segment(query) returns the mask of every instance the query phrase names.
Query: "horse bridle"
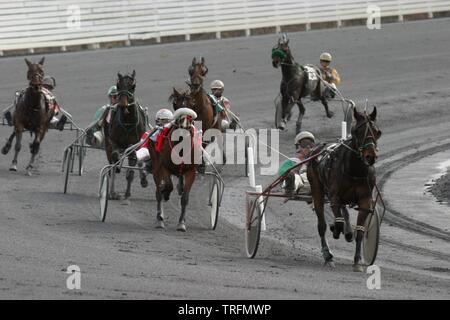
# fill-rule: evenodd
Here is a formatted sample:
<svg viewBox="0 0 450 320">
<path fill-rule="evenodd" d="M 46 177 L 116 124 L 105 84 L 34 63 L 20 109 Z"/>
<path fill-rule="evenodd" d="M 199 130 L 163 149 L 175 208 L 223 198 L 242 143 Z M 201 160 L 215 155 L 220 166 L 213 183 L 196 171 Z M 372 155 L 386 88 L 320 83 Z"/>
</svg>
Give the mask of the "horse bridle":
<svg viewBox="0 0 450 320">
<path fill-rule="evenodd" d="M 356 144 L 355 149 L 351 147 L 345 143 L 341 144 L 353 152 L 362 160 L 365 165 L 368 165 L 364 160 L 363 154 L 362 154 L 365 149 L 372 147 L 377 148 L 377 140 L 373 131 L 374 122 L 370 120 L 366 114 L 364 114 L 365 120 L 353 129 L 352 131 L 356 131 L 364 125 L 366 126 L 364 136 L 360 142 L 356 136 L 354 136 L 354 140 Z M 371 141 L 366 143 L 369 138 Z"/>
</svg>

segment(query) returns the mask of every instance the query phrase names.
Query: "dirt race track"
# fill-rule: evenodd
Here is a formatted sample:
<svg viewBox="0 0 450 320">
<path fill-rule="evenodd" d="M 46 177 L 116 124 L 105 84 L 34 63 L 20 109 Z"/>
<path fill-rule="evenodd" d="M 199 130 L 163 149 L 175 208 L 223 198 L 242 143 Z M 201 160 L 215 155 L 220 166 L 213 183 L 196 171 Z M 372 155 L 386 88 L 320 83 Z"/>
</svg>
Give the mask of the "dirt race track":
<svg viewBox="0 0 450 320">
<path fill-rule="evenodd" d="M 381 290 L 368 290 L 366 286 L 368 274 L 352 272 L 354 246 L 341 239 L 337 241 L 327 231 L 330 247 L 336 257 L 335 270 L 323 267 L 315 215 L 305 203 L 270 202 L 267 214 L 268 230 L 263 233 L 260 249 L 255 259 L 247 259 L 244 252 L 244 192 L 248 183 L 241 166 L 227 166 L 223 173 L 226 187 L 217 230 L 209 231 L 205 191 L 206 179 L 200 177 L 192 189 L 187 218 L 187 233 L 175 231 L 180 197 L 174 194 L 164 208 L 168 220 L 166 231 L 155 230 L 156 205 L 153 186 L 143 190 L 136 179 L 133 187 L 131 203 L 111 202 L 106 223 L 99 222 L 97 192 L 99 171 L 106 162 L 104 152 L 88 150 L 84 175 L 71 177 L 68 194 L 64 196 L 61 170 L 62 152 L 73 138 L 72 133 L 51 130 L 43 142 L 36 173 L 30 178 L 24 174 L 29 155 L 27 136 L 19 159 L 19 172 L 8 172 L 12 154 L 0 158 L 0 298 L 48 298 L 251 299 L 355 299 L 362 298 L 391 299 L 450 299 L 450 211 L 446 225 L 433 226 L 433 212 L 429 211 L 425 221 L 418 221 L 401 207 L 390 208 L 381 227 L 381 239 L 377 263 L 381 270 Z M 369 30 L 363 27 L 289 34 L 292 52 L 299 63 L 317 63 L 321 51 L 333 52 L 335 65 L 343 79 L 340 91 L 362 108 L 367 97 L 370 105 L 378 105 L 379 126 L 383 132 L 379 147 L 378 176 L 383 186 L 394 172 L 410 162 L 449 148 L 448 138 L 450 115 L 450 31 L 449 18 L 407 23 L 383 25 L 381 30 Z M 281 73 L 271 66 L 270 51 L 277 41 L 276 34 L 256 37 L 46 55 L 46 72 L 57 79 L 56 93 L 62 105 L 82 127 L 88 126 L 97 107 L 106 102 L 106 89 L 115 81 L 117 72 L 137 72 L 137 94 L 152 116 L 159 107 L 168 106 L 167 99 L 173 85 L 184 88 L 189 64 L 194 56 L 204 56 L 209 69 L 207 83 L 218 77 L 225 82 L 225 95 L 231 99 L 233 108 L 247 128 L 272 128 L 274 115 L 273 100 L 278 91 Z M 339 138 L 342 115 L 339 104 L 334 104 L 335 118 L 327 119 L 320 104 L 308 102 L 302 128 L 312 131 L 324 142 Z M 11 102 L 13 92 L 26 85 L 26 65 L 22 57 L 0 59 L 1 82 L 0 103 L 5 107 Z M 67 290 L 65 269 L 73 263 L 81 268 L 81 290 Z M 290 121 L 287 132 L 280 132 L 281 152 L 292 155 L 295 121 Z M 0 127 L 2 140 L 10 134 L 10 127 Z M 259 183 L 267 183 L 272 177 L 258 177 Z M 123 192 L 125 185 L 121 183 L 118 190 Z"/>
</svg>

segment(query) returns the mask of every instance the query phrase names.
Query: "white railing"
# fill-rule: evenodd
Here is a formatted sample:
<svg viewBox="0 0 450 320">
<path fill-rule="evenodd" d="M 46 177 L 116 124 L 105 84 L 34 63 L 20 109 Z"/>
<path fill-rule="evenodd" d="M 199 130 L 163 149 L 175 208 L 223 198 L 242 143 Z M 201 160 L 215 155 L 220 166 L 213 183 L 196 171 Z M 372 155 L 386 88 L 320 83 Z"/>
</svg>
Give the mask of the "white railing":
<svg viewBox="0 0 450 320">
<path fill-rule="evenodd" d="M 351 0 L 166 0 L 50 0 L 40 1 L 34 0 L 0 0 L 0 53 L 7 50 L 30 49 L 49 47 L 59 47 L 63 49 L 73 45 L 95 45 L 106 42 L 123 41 L 128 44 L 135 40 L 155 39 L 158 43 L 162 37 L 183 35 L 189 41 L 191 34 L 214 33 L 218 39 L 223 31 L 244 30 L 248 36 L 253 28 L 274 27 L 279 31 L 282 26 L 334 21 L 339 25 L 345 20 L 364 19 L 368 18 L 367 7 L 374 4 L 380 8 L 381 17 L 394 16 L 400 17 L 411 14 L 424 13 L 431 17 L 435 12 L 450 11 L 450 0 L 391 0 L 373 1 Z"/>
</svg>

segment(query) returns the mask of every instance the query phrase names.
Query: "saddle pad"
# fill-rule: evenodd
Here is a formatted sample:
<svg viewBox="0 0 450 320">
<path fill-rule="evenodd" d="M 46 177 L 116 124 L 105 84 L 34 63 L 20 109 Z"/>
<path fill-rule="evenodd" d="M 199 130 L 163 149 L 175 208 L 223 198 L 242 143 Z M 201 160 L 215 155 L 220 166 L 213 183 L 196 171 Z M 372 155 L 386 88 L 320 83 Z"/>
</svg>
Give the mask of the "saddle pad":
<svg viewBox="0 0 450 320">
<path fill-rule="evenodd" d="M 319 79 L 317 70 L 313 66 L 305 65 L 304 68 L 304 72 L 306 73 L 307 77 L 307 85 L 306 85 L 308 93 L 310 94 L 316 89 L 319 82 Z"/>
</svg>

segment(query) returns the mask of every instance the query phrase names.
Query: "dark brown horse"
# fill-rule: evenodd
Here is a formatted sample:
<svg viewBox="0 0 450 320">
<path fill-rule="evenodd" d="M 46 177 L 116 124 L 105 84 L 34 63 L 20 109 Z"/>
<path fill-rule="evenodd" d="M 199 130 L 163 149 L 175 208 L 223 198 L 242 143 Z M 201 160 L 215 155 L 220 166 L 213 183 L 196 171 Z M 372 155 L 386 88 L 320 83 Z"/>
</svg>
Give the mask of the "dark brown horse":
<svg viewBox="0 0 450 320">
<path fill-rule="evenodd" d="M 136 83 L 135 76 L 136 74 L 134 70 L 131 75 L 123 75 L 118 73 L 117 87 L 119 99 L 118 104 L 112 108 L 110 112 L 105 112 L 103 126 L 105 141 L 105 149 L 108 160 L 110 164 L 116 163 L 119 159 L 121 154 L 129 147 L 137 143 L 146 129 L 145 116 L 134 97 L 135 93 Z M 134 170 L 128 168 L 126 174 L 127 186 L 125 194 L 125 198 L 129 198 L 131 194 L 130 192 L 131 184 L 134 178 Z M 128 158 L 128 162 L 129 166 L 135 166 L 137 163 L 136 153 L 132 153 Z M 119 195 L 114 190 L 114 180 L 111 184 L 110 199 L 120 199 Z M 109 117 L 109 121 L 104 121 Z"/>
<path fill-rule="evenodd" d="M 370 115 L 361 113 L 354 109 L 354 116 L 355 122 L 352 127 L 350 139 L 344 141 L 331 151 L 327 152 L 320 160 L 314 160 L 308 165 L 307 174 L 311 186 L 314 208 L 318 218 L 318 231 L 321 239 L 322 253 L 326 263 L 332 263 L 333 259 L 325 237 L 326 227 L 324 212 L 324 197 L 328 197 L 336 221 L 332 229 L 334 239 L 339 239 L 340 233 L 344 233 L 347 241 L 352 241 L 352 234 L 351 229 L 345 227 L 345 215 L 349 215 L 345 205 L 353 206 L 357 205 L 358 213 L 356 231 L 356 248 L 353 267 L 355 271 L 362 271 L 361 256 L 361 244 L 365 230 L 364 224 L 369 214 L 373 213 L 372 195 L 376 180 L 374 164 L 377 158 L 377 141 L 380 137 L 381 133 L 376 124 L 377 111 L 375 107 Z M 317 149 L 313 154 L 321 151 Z"/>
<path fill-rule="evenodd" d="M 297 104 L 299 108 L 299 113 L 296 125 L 296 131 L 298 134 L 301 130 L 302 120 L 305 113 L 305 108 L 301 99 L 309 95 L 314 99 L 320 100 L 325 109 L 327 117 L 332 118 L 333 112 L 329 110 L 327 99 L 322 95 L 320 87 L 320 81 L 317 77 L 313 80 L 309 81 L 308 73 L 303 66 L 296 63 L 289 47 L 289 40 L 285 34 L 278 40 L 278 44 L 272 49 L 272 64 L 275 69 L 281 66 L 282 75 L 282 79 L 280 87 L 282 110 L 281 123 L 277 124 L 279 129 L 284 130 L 287 121 L 290 119 L 293 105 Z M 320 72 L 316 67 L 315 72 Z"/>
<path fill-rule="evenodd" d="M 198 117 L 197 120 L 202 121 L 202 129 L 205 133 L 209 128 L 221 129 L 221 124 L 218 118 L 218 116 L 211 101 L 203 87 L 204 78 L 208 71 L 205 61 L 206 60 L 202 57 L 199 62 L 194 56 L 191 66 L 189 66 L 188 71 L 190 77 L 190 81 L 189 85 L 190 89 L 190 95 L 192 99 L 192 109 L 196 112 Z"/>
<path fill-rule="evenodd" d="M 13 116 L 14 131 L 8 139 L 5 145 L 2 149 L 2 154 L 6 155 L 10 149 L 14 138 L 16 138 L 15 153 L 10 170 L 17 171 L 17 161 L 18 155 L 21 149 L 21 144 L 23 132 L 27 130 L 34 136 L 34 141 L 30 144 L 31 158 L 29 163 L 26 168 L 29 175 L 31 174 L 35 158 L 39 151 L 40 145 L 49 127 L 50 121 L 54 114 L 54 110 L 48 108 L 44 95 L 41 89 L 44 73 L 43 66 L 45 58 L 43 58 L 37 63 L 33 63 L 25 59 L 28 67 L 27 78 L 29 81 L 29 85 L 25 91 L 18 98 Z"/>
<path fill-rule="evenodd" d="M 198 163 L 201 161 L 201 151 L 199 151 L 201 144 L 200 138 L 197 133 L 193 125 L 193 119 L 188 116 L 182 116 L 169 128 L 164 129 L 157 143 L 150 142 L 150 151 L 153 171 L 152 171 L 156 188 L 157 210 L 157 228 L 165 228 L 162 204 L 162 200 L 168 201 L 173 188 L 171 177 L 173 175 L 179 178 L 178 187 L 178 192 L 181 197 L 181 212 L 177 228 L 178 231 L 186 231 L 185 218 L 186 210 L 189 200 L 189 194 L 192 186 L 195 180 Z M 182 149 L 180 143 L 183 143 L 186 148 Z"/>
<path fill-rule="evenodd" d="M 188 108 L 192 109 L 196 108 L 194 106 L 193 99 L 191 96 L 190 90 L 180 91 L 175 88 L 173 88 L 173 93 L 170 95 L 168 100 L 172 103 L 174 111 L 180 108 Z"/>
</svg>

